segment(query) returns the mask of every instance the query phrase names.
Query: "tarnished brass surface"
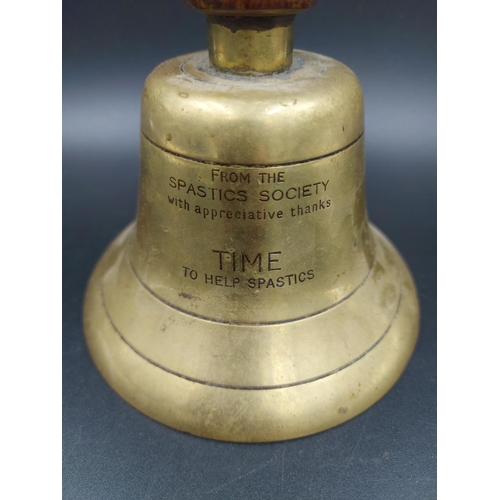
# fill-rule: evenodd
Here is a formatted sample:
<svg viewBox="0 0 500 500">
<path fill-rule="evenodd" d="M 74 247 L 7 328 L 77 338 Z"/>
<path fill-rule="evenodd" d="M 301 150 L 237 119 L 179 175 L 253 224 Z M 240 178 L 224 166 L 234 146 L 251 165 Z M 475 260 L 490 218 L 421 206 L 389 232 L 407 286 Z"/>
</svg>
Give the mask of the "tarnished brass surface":
<svg viewBox="0 0 500 500">
<path fill-rule="evenodd" d="M 325 312 L 293 322 L 270 325 L 230 325 L 203 320 L 173 309 L 155 298 L 136 278 L 127 255 L 127 242 L 135 229 L 132 225 L 109 248 L 93 274 L 87 293 L 84 318 L 88 345 L 93 358 L 104 377 L 120 395 L 135 407 L 157 420 L 182 431 L 219 440 L 247 442 L 263 442 L 295 438 L 319 432 L 344 422 L 368 408 L 387 392 L 401 374 L 413 350 L 418 330 L 418 309 L 413 282 L 402 260 L 394 249 L 380 233 L 374 231 L 378 256 L 371 274 L 356 294 Z"/>
<path fill-rule="evenodd" d="M 97 366 L 111 386 L 132 405 L 155 419 L 180 430 L 215 439 L 246 442 L 272 441 L 301 437 L 340 424 L 368 408 L 394 384 L 407 363 L 417 339 L 419 311 L 414 285 L 404 262 L 386 238 L 368 223 L 365 206 L 362 91 L 354 74 L 336 60 L 296 50 L 292 67 L 280 75 L 252 77 L 216 72 L 209 63 L 206 51 L 176 58 L 157 67 L 146 82 L 142 107 L 141 176 L 137 220 L 112 243 L 93 273 L 86 296 L 84 318 L 87 343 Z"/>
</svg>

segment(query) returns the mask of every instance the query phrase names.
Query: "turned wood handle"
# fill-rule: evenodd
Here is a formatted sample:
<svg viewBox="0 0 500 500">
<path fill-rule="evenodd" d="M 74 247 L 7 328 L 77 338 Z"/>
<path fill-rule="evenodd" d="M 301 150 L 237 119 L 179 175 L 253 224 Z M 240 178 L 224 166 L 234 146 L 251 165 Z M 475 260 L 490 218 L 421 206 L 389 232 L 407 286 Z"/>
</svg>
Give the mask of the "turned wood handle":
<svg viewBox="0 0 500 500">
<path fill-rule="evenodd" d="M 191 6 L 208 14 L 240 16 L 252 16 L 294 14 L 298 12 L 309 8 L 315 5 L 318 0 L 186 0 Z"/>
</svg>

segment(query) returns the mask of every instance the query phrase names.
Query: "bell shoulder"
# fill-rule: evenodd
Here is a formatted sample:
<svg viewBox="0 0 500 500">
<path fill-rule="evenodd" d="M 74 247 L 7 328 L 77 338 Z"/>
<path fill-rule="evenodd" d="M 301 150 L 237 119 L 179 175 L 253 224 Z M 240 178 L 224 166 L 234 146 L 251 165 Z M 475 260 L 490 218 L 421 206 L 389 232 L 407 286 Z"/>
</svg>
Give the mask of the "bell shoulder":
<svg viewBox="0 0 500 500">
<path fill-rule="evenodd" d="M 169 152 L 194 159 L 224 164 L 253 165 L 276 165 L 302 162 L 330 154 L 347 147 L 362 135 L 364 127 L 363 94 L 358 78 L 349 68 L 332 58 L 304 51 L 295 51 L 293 68 L 280 74 L 252 77 L 226 74 L 211 68 L 207 52 L 199 52 L 178 57 L 162 63 L 149 75 L 144 88 L 141 118 L 141 130 L 148 140 Z"/>
</svg>

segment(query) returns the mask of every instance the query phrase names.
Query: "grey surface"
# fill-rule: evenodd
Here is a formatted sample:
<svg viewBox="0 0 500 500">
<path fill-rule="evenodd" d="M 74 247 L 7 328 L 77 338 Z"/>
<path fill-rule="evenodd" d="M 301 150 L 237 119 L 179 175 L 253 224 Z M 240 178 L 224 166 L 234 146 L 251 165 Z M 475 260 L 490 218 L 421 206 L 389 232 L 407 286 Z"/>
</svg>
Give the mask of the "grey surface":
<svg viewBox="0 0 500 500">
<path fill-rule="evenodd" d="M 422 312 L 421 332 L 416 351 L 400 382 L 378 404 L 352 421 L 318 435 L 284 443 L 253 445 L 219 443 L 183 434 L 158 424 L 133 409 L 110 389 L 95 369 L 85 346 L 81 324 L 81 308 L 86 281 L 105 246 L 134 218 L 137 197 L 140 93 L 144 79 L 152 68 L 166 58 L 205 48 L 205 27 L 203 17 L 191 12 L 180 0 L 135 2 L 66 0 L 64 4 L 64 48 L 63 255 L 63 498 L 68 499 L 257 499 L 422 500 L 436 498 L 436 284 L 435 3 L 430 1 L 320 1 L 317 7 L 297 19 L 297 47 L 326 54 L 348 64 L 358 75 L 365 90 L 366 112 L 367 197 L 370 219 L 390 237 L 410 265 L 419 290 Z"/>
</svg>

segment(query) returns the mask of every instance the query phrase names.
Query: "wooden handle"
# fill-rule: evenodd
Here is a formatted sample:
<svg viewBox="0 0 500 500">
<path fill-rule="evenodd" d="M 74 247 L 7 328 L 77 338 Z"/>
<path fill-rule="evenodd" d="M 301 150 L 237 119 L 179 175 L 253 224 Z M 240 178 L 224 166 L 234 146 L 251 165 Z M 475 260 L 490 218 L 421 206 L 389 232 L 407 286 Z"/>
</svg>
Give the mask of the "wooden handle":
<svg viewBox="0 0 500 500">
<path fill-rule="evenodd" d="M 186 0 L 191 6 L 208 14 L 239 16 L 252 16 L 273 15 L 294 14 L 298 12 L 309 8 L 315 5 L 318 0 Z"/>
</svg>

